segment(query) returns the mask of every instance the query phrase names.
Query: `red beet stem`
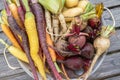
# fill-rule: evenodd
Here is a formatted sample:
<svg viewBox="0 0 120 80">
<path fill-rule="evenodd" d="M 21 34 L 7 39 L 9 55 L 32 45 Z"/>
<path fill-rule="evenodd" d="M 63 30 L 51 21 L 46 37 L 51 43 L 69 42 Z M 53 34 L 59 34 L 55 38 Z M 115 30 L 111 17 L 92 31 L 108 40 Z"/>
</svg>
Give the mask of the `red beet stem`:
<svg viewBox="0 0 120 80">
<path fill-rule="evenodd" d="M 46 35 L 45 31 L 46 33 L 45 28 L 46 25 L 45 24 L 45 19 L 42 7 L 40 7 L 42 6 L 37 3 L 33 3 L 35 4 L 32 4 L 33 13 L 35 14 L 37 24 L 37 28 L 39 36 L 39 40 L 41 45 L 42 50 L 43 48 L 43 53 L 44 53 L 47 59 L 47 62 L 50 67 L 50 68 L 52 71 L 56 79 L 57 80 L 62 80 L 62 78 L 58 72 L 57 71 L 51 57 L 49 52 L 48 49 L 46 41 Z"/>
<path fill-rule="evenodd" d="M 18 13 L 22 21 L 23 23 L 25 19 L 25 13 L 20 5 L 19 7 L 18 5 Z"/>
</svg>

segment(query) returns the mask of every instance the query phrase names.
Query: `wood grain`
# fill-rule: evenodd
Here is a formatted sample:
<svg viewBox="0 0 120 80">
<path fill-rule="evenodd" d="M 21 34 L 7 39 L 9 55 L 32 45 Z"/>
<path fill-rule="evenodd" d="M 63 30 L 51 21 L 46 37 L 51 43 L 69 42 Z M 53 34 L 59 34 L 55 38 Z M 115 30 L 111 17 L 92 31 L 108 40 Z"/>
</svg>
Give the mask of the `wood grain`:
<svg viewBox="0 0 120 80">
<path fill-rule="evenodd" d="M 98 80 L 102 79 L 103 80 L 104 78 L 108 78 L 108 77 L 112 76 L 112 77 L 116 75 L 120 75 L 120 52 L 117 53 L 116 53 L 106 56 L 106 57 L 102 64 L 96 72 L 91 76 L 90 77 L 88 80 Z"/>
</svg>

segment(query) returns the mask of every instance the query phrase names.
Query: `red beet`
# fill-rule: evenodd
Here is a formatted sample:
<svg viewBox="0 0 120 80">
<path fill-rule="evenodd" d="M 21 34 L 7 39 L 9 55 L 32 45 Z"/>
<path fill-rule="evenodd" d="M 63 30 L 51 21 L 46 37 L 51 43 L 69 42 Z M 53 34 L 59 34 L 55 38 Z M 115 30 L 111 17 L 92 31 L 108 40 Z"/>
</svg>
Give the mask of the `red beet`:
<svg viewBox="0 0 120 80">
<path fill-rule="evenodd" d="M 66 67 L 72 70 L 80 70 L 83 66 L 84 64 L 82 58 L 81 58 L 77 56 L 72 56 L 74 57 L 70 57 L 68 58 L 63 62 Z"/>
<path fill-rule="evenodd" d="M 94 54 L 94 48 L 92 44 L 90 43 L 86 43 L 82 50 L 81 51 L 81 56 L 86 57 L 84 58 L 90 59 L 94 56 L 95 52 Z"/>
<path fill-rule="evenodd" d="M 96 17 L 88 20 L 88 24 L 91 28 L 96 29 L 100 26 L 101 22 L 99 18 Z"/>
<path fill-rule="evenodd" d="M 74 46 L 76 46 L 80 48 L 81 48 L 85 45 L 86 41 L 86 36 L 72 35 L 74 36 L 70 36 L 68 39 L 68 42 Z"/>
</svg>

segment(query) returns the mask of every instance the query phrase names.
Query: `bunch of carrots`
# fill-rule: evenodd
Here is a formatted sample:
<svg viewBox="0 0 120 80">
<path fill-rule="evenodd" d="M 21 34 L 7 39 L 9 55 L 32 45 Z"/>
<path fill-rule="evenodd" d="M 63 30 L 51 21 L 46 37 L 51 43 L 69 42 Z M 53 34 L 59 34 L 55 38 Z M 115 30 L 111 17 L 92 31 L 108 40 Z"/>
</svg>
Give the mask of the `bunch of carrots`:
<svg viewBox="0 0 120 80">
<path fill-rule="evenodd" d="M 38 70 L 43 80 L 47 80 L 46 73 L 48 73 L 51 71 L 53 75 L 56 80 L 62 80 L 62 78 L 60 74 L 61 73 L 69 80 L 68 74 L 67 76 L 63 63 L 60 68 L 59 64 L 57 63 L 57 59 L 62 60 L 65 58 L 61 56 L 60 56 L 57 51 L 55 47 L 54 49 L 55 44 L 57 41 L 62 39 L 65 35 L 69 33 L 72 28 L 71 25 L 74 21 L 74 17 L 89 11 L 88 6 L 91 6 L 91 4 L 87 5 L 88 4 L 88 0 L 76 0 L 72 2 L 69 0 L 3 0 L 4 2 L 5 9 L 4 9 L 1 11 L 0 22 L 1 27 L 3 31 L 12 43 L 12 46 L 7 44 L 6 42 L 1 39 L 0 38 L 0 43 L 2 43 L 8 50 L 11 54 L 20 60 L 24 62 L 29 64 L 30 67 L 34 77 L 34 80 L 39 80 L 37 73 Z M 88 20 L 88 18 L 85 18 L 89 16 L 89 18 L 98 16 L 94 14 L 95 10 L 94 10 L 89 13 L 85 15 L 79 16 L 81 17 L 85 20 Z M 101 13 L 98 14 L 102 14 L 102 11 Z M 66 5 L 66 7 L 63 6 Z M 92 15 L 92 16 L 89 15 L 93 14 Z"/>
<path fill-rule="evenodd" d="M 53 73 L 55 78 L 61 80 L 62 78 L 56 68 L 57 64 L 56 63 L 56 54 L 54 50 L 52 48 L 48 47 L 48 45 L 53 46 L 53 43 L 51 37 L 50 39 L 50 35 L 45 32 L 46 24 L 45 20 L 44 11 L 42 7 L 39 3 L 38 0 L 13 0 L 15 1 L 9 0 L 4 0 L 4 4 L 5 8 L 1 13 L 0 20 L 1 27 L 3 31 L 9 39 L 12 42 L 13 46 L 11 46 L 6 43 L 1 39 L 0 38 L 0 42 L 4 44 L 8 49 L 11 54 L 21 60 L 29 64 L 34 77 L 34 80 L 39 80 L 37 73 L 37 69 L 41 75 L 43 80 L 46 80 L 46 68 L 47 68 L 44 62 L 44 55 L 47 62 L 50 68 Z M 31 2 L 31 6 L 30 4 Z"/>
</svg>

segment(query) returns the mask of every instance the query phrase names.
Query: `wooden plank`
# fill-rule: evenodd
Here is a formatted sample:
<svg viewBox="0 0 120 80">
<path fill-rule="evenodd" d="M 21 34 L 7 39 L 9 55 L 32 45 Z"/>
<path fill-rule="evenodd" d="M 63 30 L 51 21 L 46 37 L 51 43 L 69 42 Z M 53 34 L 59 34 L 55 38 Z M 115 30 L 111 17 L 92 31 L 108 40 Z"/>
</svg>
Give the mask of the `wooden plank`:
<svg viewBox="0 0 120 80">
<path fill-rule="evenodd" d="M 0 80 L 33 80 L 31 77 L 24 72 L 11 76 L 0 78 Z"/>
<path fill-rule="evenodd" d="M 90 0 L 93 4 L 97 4 L 98 3 L 103 2 L 103 3 L 106 7 L 110 7 L 119 6 L 120 4 L 120 0 Z"/>
<path fill-rule="evenodd" d="M 115 77 L 104 79 L 107 80 L 119 80 L 120 79 L 120 75 L 118 76 L 113 76 Z"/>
<path fill-rule="evenodd" d="M 18 74 L 25 71 L 21 70 L 23 69 L 12 70 L 8 67 L 3 56 L 4 55 L 0 55 L 0 78 L 3 77 L 10 76 L 16 74 Z M 16 66 L 20 67 L 20 65 L 18 63 L 16 58 L 11 55 L 7 53 L 8 59 L 8 60 L 12 66 Z"/>
<path fill-rule="evenodd" d="M 119 74 L 120 76 L 120 52 L 117 52 L 119 53 L 115 53 L 107 56 L 106 57 L 102 64 L 96 72 L 92 75 L 90 77 L 88 80 L 103 80 L 103 78 L 107 78 L 111 76 L 118 75 Z M 117 80 L 117 79 L 116 78 L 116 80 Z"/>
<path fill-rule="evenodd" d="M 3 0 L 0 0 L 0 9 L 1 11 L 4 7 Z"/>
<path fill-rule="evenodd" d="M 99 79 L 103 80 L 103 78 L 106 78 L 107 76 L 107 78 L 117 74 L 120 74 L 120 67 L 119 69 L 120 65 L 120 52 L 116 53 L 115 53 L 111 55 L 108 55 L 105 59 L 103 63 L 99 68 L 88 80 L 99 80 Z M 32 80 L 32 78 L 30 77 L 25 73 L 24 72 L 22 69 L 14 70 L 14 71 L 9 69 L 8 67 L 7 69 L 7 66 L 4 62 L 4 64 L 5 65 L 1 64 L 0 65 L 1 66 L 3 67 L 0 69 L 0 71 L 2 74 L 0 74 L 0 79 L 5 80 L 13 80 L 11 79 L 17 80 L 22 79 L 23 80 L 27 79 L 25 80 Z M 16 64 L 19 65 L 17 64 L 19 63 L 13 62 L 17 60 L 13 58 L 11 58 L 10 59 L 10 55 L 8 55 L 9 57 L 9 58 L 8 58 L 11 63 L 16 65 Z M 0 56 L 0 60 L 1 59 L 0 61 L 3 61 L 5 59 L 1 58 L 4 56 Z M 4 67 L 4 70 L 1 70 L 2 68 L 3 69 Z M 3 62 L 0 62 L 1 63 L 3 63 Z"/>
<path fill-rule="evenodd" d="M 0 39 L 2 39 L 7 43 L 10 45 L 11 45 L 11 43 L 4 33 L 2 31 L 0 34 Z M 4 45 L 0 43 L 0 54 L 4 53 L 3 52 L 3 49 L 6 47 Z M 8 52 L 7 50 L 6 52 Z"/>
<path fill-rule="evenodd" d="M 116 24 L 115 27 L 120 27 L 120 23 L 119 25 L 120 21 L 120 7 L 116 7 L 118 8 L 110 9 L 113 14 L 113 15 L 115 19 Z M 107 24 L 108 26 L 108 24 L 110 25 L 114 24 L 113 23 L 112 19 L 110 15 L 107 11 L 104 11 L 103 15 L 104 19 Z"/>
<path fill-rule="evenodd" d="M 111 45 L 108 51 L 110 52 L 113 51 L 120 50 L 120 30 L 116 30 L 116 33 L 110 37 L 111 43 Z"/>
</svg>

